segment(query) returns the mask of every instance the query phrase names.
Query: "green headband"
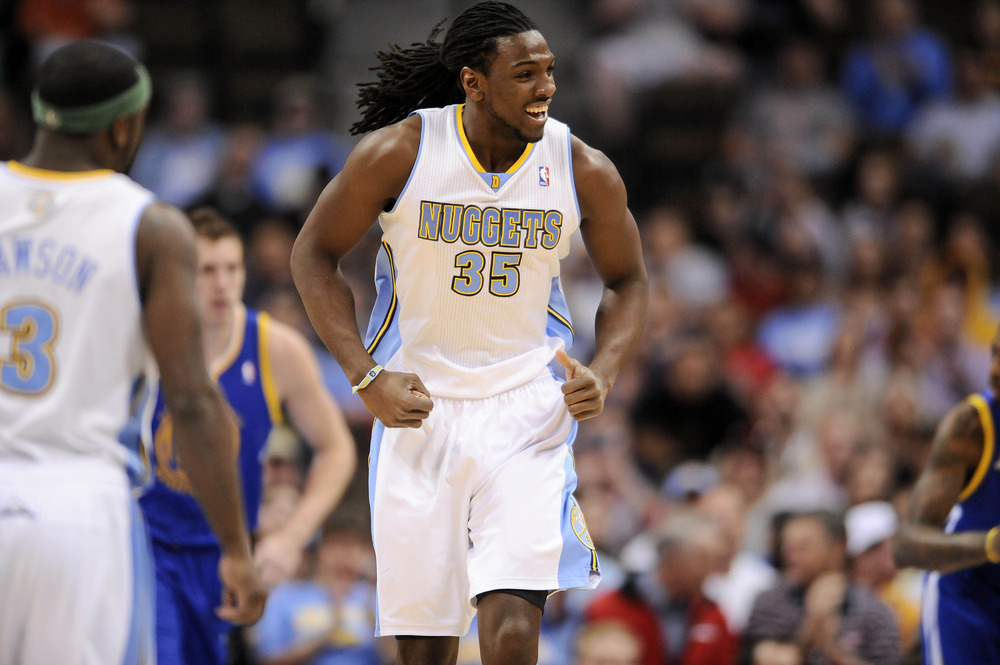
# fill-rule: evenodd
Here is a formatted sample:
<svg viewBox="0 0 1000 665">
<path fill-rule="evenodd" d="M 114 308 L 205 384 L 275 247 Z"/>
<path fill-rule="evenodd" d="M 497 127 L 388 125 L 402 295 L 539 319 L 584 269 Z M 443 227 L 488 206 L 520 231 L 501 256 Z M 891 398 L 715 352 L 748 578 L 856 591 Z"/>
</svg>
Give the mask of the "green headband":
<svg viewBox="0 0 1000 665">
<path fill-rule="evenodd" d="M 138 80 L 132 86 L 111 98 L 93 105 L 71 108 L 58 107 L 42 99 L 37 89 L 33 90 L 31 99 L 34 119 L 39 127 L 63 132 L 80 134 L 95 133 L 107 128 L 118 118 L 135 115 L 149 103 L 152 92 L 151 80 L 147 70 L 142 64 L 137 64 L 136 69 Z"/>
</svg>

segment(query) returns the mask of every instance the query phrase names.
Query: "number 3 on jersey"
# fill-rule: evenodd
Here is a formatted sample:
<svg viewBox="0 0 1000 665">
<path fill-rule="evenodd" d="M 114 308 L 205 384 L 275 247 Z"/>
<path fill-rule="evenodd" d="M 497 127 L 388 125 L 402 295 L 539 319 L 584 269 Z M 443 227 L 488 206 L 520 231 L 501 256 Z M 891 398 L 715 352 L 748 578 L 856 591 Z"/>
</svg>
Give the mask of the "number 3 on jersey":
<svg viewBox="0 0 1000 665">
<path fill-rule="evenodd" d="M 519 265 L 522 257 L 521 253 L 492 252 L 490 263 L 489 292 L 500 297 L 513 296 L 519 289 Z M 455 267 L 460 271 L 452 280 L 452 290 L 461 295 L 472 296 L 476 295 L 482 290 L 485 278 L 483 274 L 486 262 L 485 256 L 477 251 L 471 250 L 458 254 L 455 258 Z"/>
<path fill-rule="evenodd" d="M 56 366 L 53 346 L 58 334 L 58 316 L 52 307 L 37 301 L 12 301 L 0 310 L 0 342 L 9 343 L 9 350 L 6 355 L 0 355 L 0 389 L 25 396 L 37 396 L 45 393 L 54 381 Z"/>
</svg>

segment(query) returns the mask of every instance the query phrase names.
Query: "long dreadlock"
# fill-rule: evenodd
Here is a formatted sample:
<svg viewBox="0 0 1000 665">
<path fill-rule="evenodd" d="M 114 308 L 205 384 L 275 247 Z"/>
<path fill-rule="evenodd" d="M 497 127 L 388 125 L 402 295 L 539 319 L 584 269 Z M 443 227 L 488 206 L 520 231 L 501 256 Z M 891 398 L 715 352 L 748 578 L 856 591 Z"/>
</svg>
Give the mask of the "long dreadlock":
<svg viewBox="0 0 1000 665">
<path fill-rule="evenodd" d="M 458 78 L 459 73 L 465 65 L 484 73 L 497 51 L 497 39 L 537 29 L 531 19 L 513 5 L 493 0 L 486 0 L 465 10 L 455 18 L 442 43 L 435 41 L 445 20 L 437 24 L 424 42 L 415 42 L 406 49 L 390 42 L 390 50 L 375 52 L 380 64 L 369 68 L 377 73 L 378 81 L 359 84 L 358 108 L 362 111 L 362 119 L 352 125 L 351 134 L 360 134 L 383 127 L 403 119 L 418 108 L 443 106 L 462 101 L 464 94 Z"/>
</svg>

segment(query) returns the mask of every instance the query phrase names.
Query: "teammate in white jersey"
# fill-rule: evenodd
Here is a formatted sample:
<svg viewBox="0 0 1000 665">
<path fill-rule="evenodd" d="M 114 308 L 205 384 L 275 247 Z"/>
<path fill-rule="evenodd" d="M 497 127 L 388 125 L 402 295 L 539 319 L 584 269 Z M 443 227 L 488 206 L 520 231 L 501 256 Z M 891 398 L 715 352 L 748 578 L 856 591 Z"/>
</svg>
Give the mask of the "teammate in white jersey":
<svg viewBox="0 0 1000 665">
<path fill-rule="evenodd" d="M 636 225 L 628 210 L 623 182 L 611 162 L 547 116 L 554 91 L 553 55 L 534 23 L 518 9 L 502 2 L 482 2 L 457 15 L 441 44 L 435 30 L 425 43 L 380 53 L 379 82 L 363 87 L 359 104 L 365 111 L 354 132 L 368 132 L 320 198 L 295 242 L 292 271 L 314 325 L 375 417 L 370 466 L 373 539 L 377 555 L 378 634 L 397 636 L 400 662 L 455 664 L 458 644 L 477 608 L 483 665 L 537 663 L 539 628 L 546 594 L 559 589 L 595 586 L 600 576 L 592 542 L 572 493 L 577 483 L 570 452 L 577 421 L 596 416 L 643 327 L 648 287 Z M 559 277 L 559 262 L 577 225 L 606 288 L 598 313 L 596 349 L 588 368 L 565 353 L 572 331 Z M 337 266 L 378 217 L 384 238 L 376 263 L 377 301 L 365 340 L 356 329 L 352 293 Z M 566 369 L 567 381 L 559 381 L 548 367 L 554 356 Z"/>
<path fill-rule="evenodd" d="M 151 576 L 148 545 L 130 485 L 129 472 L 142 474 L 141 452 L 118 441 L 129 415 L 129 402 L 140 374 L 159 365 L 163 390 L 174 416 L 174 436 L 190 478 L 225 551 L 219 569 L 225 590 L 219 615 L 240 623 L 256 621 L 267 595 L 251 559 L 235 464 L 234 423 L 204 366 L 200 324 L 194 299 L 195 241 L 187 218 L 126 177 L 142 136 L 152 86 L 145 68 L 117 49 L 95 42 L 75 42 L 56 51 L 39 67 L 32 101 L 37 130 L 33 148 L 25 159 L 0 165 L 0 663 L 96 664 L 153 662 Z"/>
</svg>

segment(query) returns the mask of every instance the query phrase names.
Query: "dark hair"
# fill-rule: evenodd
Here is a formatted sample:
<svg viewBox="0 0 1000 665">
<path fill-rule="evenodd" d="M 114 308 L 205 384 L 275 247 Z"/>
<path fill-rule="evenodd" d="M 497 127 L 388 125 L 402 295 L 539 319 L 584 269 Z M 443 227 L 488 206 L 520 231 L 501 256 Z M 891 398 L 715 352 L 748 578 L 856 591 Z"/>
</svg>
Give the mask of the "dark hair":
<svg viewBox="0 0 1000 665">
<path fill-rule="evenodd" d="M 234 237 L 242 241 L 241 235 L 235 225 L 213 207 L 203 206 L 191 210 L 188 214 L 197 236 L 215 241 L 228 237 Z"/>
<path fill-rule="evenodd" d="M 363 118 L 350 127 L 351 134 L 360 134 L 380 128 L 401 120 L 418 108 L 443 106 L 463 100 L 463 93 L 458 81 L 458 74 L 465 65 L 485 73 L 497 51 L 497 39 L 538 29 L 531 19 L 513 5 L 493 0 L 488 0 L 469 7 L 455 18 L 441 43 L 434 41 L 441 31 L 443 20 L 434 27 L 426 40 L 403 48 L 391 43 L 389 51 L 376 51 L 379 64 L 369 69 L 377 73 L 378 81 L 359 84 L 360 90 L 357 103 Z"/>
<path fill-rule="evenodd" d="M 138 80 L 137 62 L 130 56 L 119 49 L 97 41 L 85 40 L 70 43 L 54 51 L 41 65 L 36 76 L 35 88 L 43 101 L 64 108 L 77 108 L 104 102 L 134 85 Z"/>
<path fill-rule="evenodd" d="M 814 510 L 810 511 L 793 512 L 788 514 L 784 523 L 786 526 L 788 522 L 800 519 L 812 520 L 821 525 L 831 542 L 845 544 L 847 540 L 847 533 L 843 514 L 836 511 L 826 510 Z"/>
</svg>

